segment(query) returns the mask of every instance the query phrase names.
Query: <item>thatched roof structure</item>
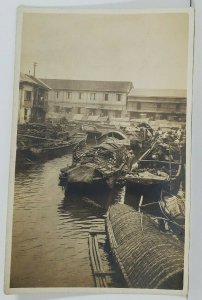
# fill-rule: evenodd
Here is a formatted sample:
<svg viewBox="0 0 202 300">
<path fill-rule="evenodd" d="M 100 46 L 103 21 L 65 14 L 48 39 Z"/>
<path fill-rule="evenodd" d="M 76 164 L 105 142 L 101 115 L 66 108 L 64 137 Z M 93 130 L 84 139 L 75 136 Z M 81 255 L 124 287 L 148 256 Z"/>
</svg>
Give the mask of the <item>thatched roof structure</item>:
<svg viewBox="0 0 202 300">
<path fill-rule="evenodd" d="M 173 289 L 175 290 L 183 288 L 183 269 L 184 263 L 183 252 L 184 254 L 183 244 L 176 239 L 174 239 L 171 235 L 160 232 L 160 231 L 155 221 L 154 221 L 148 216 L 136 211 L 132 207 L 122 204 L 116 204 L 110 207 L 106 221 L 107 232 L 112 252 L 118 264 L 129 287 L 136 288 L 161 289 Z"/>
</svg>

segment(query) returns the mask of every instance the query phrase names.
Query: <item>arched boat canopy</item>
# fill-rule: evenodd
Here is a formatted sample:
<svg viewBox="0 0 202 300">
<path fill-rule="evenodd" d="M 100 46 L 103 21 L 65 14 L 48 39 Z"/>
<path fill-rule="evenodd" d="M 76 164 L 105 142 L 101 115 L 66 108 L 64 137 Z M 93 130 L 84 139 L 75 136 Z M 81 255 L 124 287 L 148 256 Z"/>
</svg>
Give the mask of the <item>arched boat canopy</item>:
<svg viewBox="0 0 202 300">
<path fill-rule="evenodd" d="M 113 130 L 115 131 L 109 131 L 109 132 L 102 135 L 98 140 L 102 140 L 100 139 L 104 140 L 104 139 L 109 137 L 113 137 L 119 140 L 122 140 L 127 139 L 127 136 L 121 132 L 119 131 Z"/>
</svg>

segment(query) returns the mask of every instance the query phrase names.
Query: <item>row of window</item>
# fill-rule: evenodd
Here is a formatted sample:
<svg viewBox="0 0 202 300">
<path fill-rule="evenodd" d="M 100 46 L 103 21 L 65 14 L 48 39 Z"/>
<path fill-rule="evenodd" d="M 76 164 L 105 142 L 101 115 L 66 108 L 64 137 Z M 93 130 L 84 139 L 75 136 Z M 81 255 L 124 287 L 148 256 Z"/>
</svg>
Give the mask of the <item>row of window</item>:
<svg viewBox="0 0 202 300">
<path fill-rule="evenodd" d="M 47 94 L 36 92 L 38 93 L 34 93 L 33 98 L 34 100 L 38 99 L 39 100 L 46 99 L 47 101 Z M 32 91 L 25 91 L 24 94 L 24 100 L 27 101 L 31 101 L 32 99 L 32 93 L 33 95 Z"/>
<path fill-rule="evenodd" d="M 130 112 L 130 118 L 139 118 L 144 116 L 146 118 L 150 118 L 151 120 L 160 119 L 171 119 L 173 120 L 181 118 L 181 119 L 185 117 L 183 116 L 176 116 L 164 114 L 158 114 L 158 111 L 156 114 L 152 113 L 148 113 L 142 114 L 139 112 Z M 73 109 L 69 108 L 62 108 L 59 106 L 55 106 L 54 108 L 56 113 L 62 112 L 71 113 Z M 96 109 L 89 109 L 89 111 L 88 111 L 90 116 L 98 116 L 98 113 Z M 101 111 L 99 114 L 100 117 L 108 117 L 109 115 L 108 111 L 106 110 L 101 110 Z M 113 113 L 113 117 L 117 118 L 121 118 L 121 111 L 117 110 L 114 110 Z M 73 112 L 79 114 L 83 113 L 81 108 L 77 108 L 76 111 Z"/>
<path fill-rule="evenodd" d="M 137 110 L 141 110 L 144 106 L 145 108 L 145 104 L 144 102 L 142 106 L 142 103 L 138 102 L 137 101 L 136 108 Z M 156 106 L 157 110 L 158 109 L 164 108 L 163 107 L 162 103 L 157 103 Z M 181 103 L 177 103 L 176 105 L 175 103 L 175 108 L 176 110 L 180 110 L 181 105 L 179 104 Z"/>
<path fill-rule="evenodd" d="M 96 109 L 90 109 L 90 113 L 93 115 L 96 115 Z M 137 103 L 137 107 L 136 108 L 137 110 L 141 110 L 141 103 Z M 121 113 L 120 111 L 116 111 L 116 117 L 121 117 Z M 55 111 L 58 112 L 60 111 L 60 106 L 55 106 Z M 176 111 L 179 111 L 180 107 L 180 104 L 176 104 Z M 107 111 L 105 110 L 102 111 L 103 116 L 109 115 L 105 112 Z M 77 113 L 80 114 L 81 112 L 81 108 L 77 108 Z M 70 108 L 66 108 L 65 111 L 67 112 L 71 112 L 71 109 Z M 136 113 L 135 112 L 131 112 L 132 115 L 133 113 L 135 117 Z M 159 105 L 158 108 L 160 108 Z"/>
<path fill-rule="evenodd" d="M 130 118 L 133 119 L 138 118 L 136 119 L 143 118 L 149 118 L 151 120 L 168 120 L 172 121 L 176 120 L 181 121 L 185 121 L 186 119 L 187 118 L 183 115 L 172 115 L 160 113 L 147 113 L 143 114 L 138 112 L 130 112 Z"/>
<path fill-rule="evenodd" d="M 162 103 L 157 103 L 156 107 L 158 108 L 156 109 L 161 109 L 162 107 Z M 178 111 L 180 108 L 180 103 L 177 103 L 176 105 L 175 103 L 175 107 Z"/>
<path fill-rule="evenodd" d="M 96 93 L 91 93 L 90 98 L 92 100 L 96 100 Z M 107 101 L 109 100 L 109 93 L 105 93 L 104 96 L 104 100 Z M 67 97 L 68 99 L 72 99 L 72 92 L 67 92 Z M 117 101 L 121 101 L 121 94 L 116 94 L 116 99 Z M 78 94 L 78 98 L 81 99 L 82 99 L 82 94 L 80 91 Z M 59 98 L 59 92 L 56 92 L 56 97 Z"/>
<path fill-rule="evenodd" d="M 55 106 L 54 109 L 56 113 L 58 113 L 62 111 L 65 111 L 67 113 L 71 113 L 72 111 L 72 109 L 70 108 L 63 108 L 63 109 L 58 106 Z M 108 112 L 106 110 L 102 110 L 100 114 L 98 115 L 101 117 L 108 117 Z M 89 109 L 89 115 L 91 116 L 95 116 L 97 115 L 97 111 L 94 109 Z M 115 111 L 114 112 L 114 117 L 119 118 L 121 117 L 121 111 L 117 111 L 119 110 Z M 77 108 L 77 111 L 74 113 L 81 114 L 81 108 Z"/>
</svg>

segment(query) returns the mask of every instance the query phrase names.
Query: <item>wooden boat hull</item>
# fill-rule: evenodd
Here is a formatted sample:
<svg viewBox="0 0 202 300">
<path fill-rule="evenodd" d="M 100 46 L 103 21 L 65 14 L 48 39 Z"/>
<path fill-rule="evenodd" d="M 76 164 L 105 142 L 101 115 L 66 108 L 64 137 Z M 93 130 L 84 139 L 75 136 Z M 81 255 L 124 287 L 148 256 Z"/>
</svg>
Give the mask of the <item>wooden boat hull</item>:
<svg viewBox="0 0 202 300">
<path fill-rule="evenodd" d="M 152 152 L 156 148 L 156 143 L 154 143 L 151 148 L 146 151 L 138 160 L 136 164 L 138 168 L 133 171 L 133 174 L 125 176 L 123 180 L 128 187 L 136 189 L 142 189 L 142 194 L 144 194 L 144 189 L 151 187 L 159 188 L 159 191 L 163 189 L 169 192 L 176 193 L 179 188 L 180 182 L 182 179 L 182 157 L 180 152 L 178 152 L 178 161 L 161 160 L 157 160 L 150 157 Z M 164 168 L 163 172 L 161 168 Z M 152 171 L 155 170 L 155 172 Z"/>
<path fill-rule="evenodd" d="M 185 195 L 182 191 L 175 195 L 170 195 L 172 194 L 165 192 L 167 191 L 162 191 L 161 196 L 161 198 L 159 204 L 160 205 L 163 216 L 169 220 L 168 225 L 169 227 L 179 238 L 184 239 L 185 229 Z"/>
<path fill-rule="evenodd" d="M 101 207 L 106 208 L 109 206 L 111 200 L 110 196 L 111 192 L 111 190 L 105 181 L 99 180 L 101 181 L 93 182 L 93 184 L 81 183 L 67 183 L 64 189 L 65 189 L 65 197 L 69 198 L 70 199 L 74 199 L 79 201 L 86 198 L 91 199 L 96 203 L 98 203 Z"/>
<path fill-rule="evenodd" d="M 112 253 L 124 277 L 129 288 L 167 289 L 180 290 L 183 288 L 184 252 L 183 243 L 173 238 L 172 236 L 164 234 L 160 231 L 157 225 L 151 218 L 136 211 L 132 207 L 122 204 L 115 204 L 110 207 L 108 213 L 106 220 L 106 230 Z"/>
<path fill-rule="evenodd" d="M 41 147 L 28 147 L 25 149 L 18 149 L 16 155 L 16 163 L 18 164 L 23 161 L 28 161 L 32 162 L 40 160 L 43 160 L 41 161 L 52 159 L 66 154 L 72 151 L 72 150 L 78 143 L 86 140 L 86 136 L 84 139 L 79 140 L 72 143 L 68 143 L 56 146 L 46 147 L 45 148 Z"/>
<path fill-rule="evenodd" d="M 114 187 L 119 176 L 123 175 L 123 169 L 126 162 L 124 161 L 125 155 L 125 147 L 115 142 L 111 140 L 107 142 L 94 147 L 88 151 L 85 152 L 80 155 L 73 154 L 73 162 L 71 166 L 60 170 L 59 181 L 59 185 L 66 187 L 66 185 L 71 186 L 83 188 L 88 189 L 95 189 L 95 185 L 97 189 L 102 191 L 102 187 L 109 189 L 111 189 Z M 78 152 L 76 148 L 74 152 Z"/>
<path fill-rule="evenodd" d="M 33 164 L 33 161 L 30 150 L 29 148 L 24 148 L 26 149 L 17 149 L 16 154 L 16 167 L 17 167 L 25 165 L 29 165 Z"/>
<path fill-rule="evenodd" d="M 72 144 L 70 145 L 64 145 L 55 147 L 47 148 L 43 149 L 43 148 L 38 149 L 36 148 L 31 148 L 30 150 L 31 154 L 31 158 L 32 156 L 33 160 L 42 159 L 51 159 L 57 157 L 59 157 L 69 152 L 73 149 L 76 144 Z"/>
<path fill-rule="evenodd" d="M 131 190 L 140 191 L 143 196 L 148 190 L 153 190 L 153 189 L 161 191 L 163 189 L 166 191 L 170 192 L 175 193 L 178 191 L 180 185 L 181 177 L 182 176 L 178 176 L 180 177 L 174 178 L 171 180 L 155 180 L 151 178 L 143 179 L 138 179 L 134 180 L 126 179 L 125 180 L 126 187 L 130 189 Z"/>
</svg>

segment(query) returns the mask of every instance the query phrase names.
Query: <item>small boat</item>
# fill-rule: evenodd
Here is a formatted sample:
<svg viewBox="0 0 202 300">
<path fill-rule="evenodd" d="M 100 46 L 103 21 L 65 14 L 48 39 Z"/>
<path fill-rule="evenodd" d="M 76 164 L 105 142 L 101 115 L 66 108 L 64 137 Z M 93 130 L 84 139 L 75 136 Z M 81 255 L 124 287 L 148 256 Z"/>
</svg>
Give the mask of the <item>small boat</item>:
<svg viewBox="0 0 202 300">
<path fill-rule="evenodd" d="M 152 188 L 156 189 L 160 192 L 162 188 L 167 191 L 174 193 L 178 191 L 181 179 L 182 171 L 182 158 L 180 150 L 176 145 L 160 144 L 155 142 L 152 147 L 145 152 L 137 161 L 132 167 L 124 178 L 126 185 L 131 188 L 134 188 L 144 195 L 145 192 Z"/>
<path fill-rule="evenodd" d="M 106 190 L 108 191 L 112 189 L 118 177 L 122 174 L 124 166 L 125 166 L 127 157 L 126 156 L 126 150 L 124 145 L 118 143 L 116 139 L 110 138 L 104 142 L 99 145 L 93 147 L 89 150 L 84 151 L 81 145 L 74 150 L 73 155 L 73 161 L 72 166 L 61 169 L 59 177 L 59 184 L 65 188 L 65 193 L 72 189 L 75 192 L 90 192 L 90 193 L 94 192 L 103 194 Z"/>
<path fill-rule="evenodd" d="M 124 278 L 126 283 L 129 288 L 162 289 L 183 290 L 184 257 L 184 246 L 183 242 L 173 237 L 172 235 L 164 233 L 159 229 L 158 224 L 147 215 L 140 212 L 125 204 L 114 204 L 109 208 L 106 220 L 106 230 L 112 254 Z"/>
<path fill-rule="evenodd" d="M 162 216 L 168 229 L 174 233 L 180 238 L 184 239 L 185 227 L 185 193 L 184 193 L 181 188 L 176 195 L 167 192 L 162 190 L 161 195 L 161 197 L 159 203 L 160 209 L 161 207 Z"/>
<path fill-rule="evenodd" d="M 145 153 L 151 146 L 151 145 L 153 142 L 153 134 L 154 132 L 152 128 L 146 123 L 141 123 L 134 127 L 126 128 L 126 134 L 128 138 L 130 141 L 130 145 L 131 147 L 138 157 L 139 157 Z"/>
<path fill-rule="evenodd" d="M 21 135 L 21 141 L 24 140 L 24 142 L 27 138 L 29 141 L 27 145 L 23 143 L 18 143 L 17 151 L 16 162 L 22 162 L 22 157 L 26 161 L 31 161 L 52 159 L 53 158 L 58 157 L 67 153 L 71 150 L 79 143 L 82 141 L 86 141 L 87 135 L 83 133 L 77 133 L 68 138 L 70 139 L 66 141 L 58 139 L 49 139 L 33 136 L 25 135 Z"/>
</svg>

